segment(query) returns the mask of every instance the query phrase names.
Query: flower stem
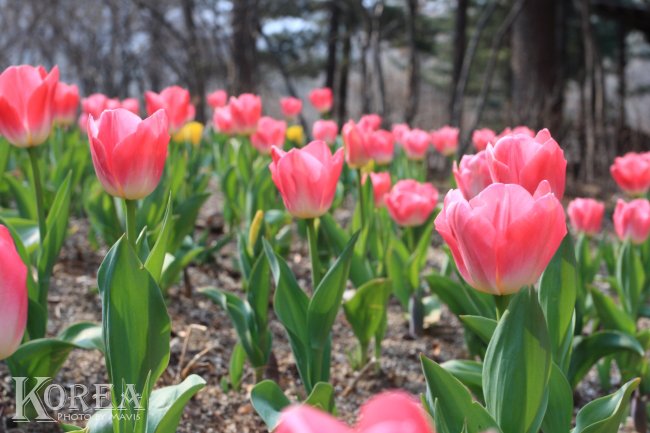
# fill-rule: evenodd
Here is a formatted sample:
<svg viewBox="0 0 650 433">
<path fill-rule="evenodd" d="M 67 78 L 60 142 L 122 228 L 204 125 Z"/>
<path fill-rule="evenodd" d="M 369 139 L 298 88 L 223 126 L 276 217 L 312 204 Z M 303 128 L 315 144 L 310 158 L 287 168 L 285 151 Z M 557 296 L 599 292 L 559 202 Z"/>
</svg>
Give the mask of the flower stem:
<svg viewBox="0 0 650 433">
<path fill-rule="evenodd" d="M 135 200 L 131 200 L 125 199 L 126 215 L 126 231 L 127 239 L 131 245 L 135 248 L 136 244 L 136 235 L 137 237 L 136 228 L 136 219 L 137 203 Z"/>
<path fill-rule="evenodd" d="M 362 173 L 361 169 L 357 169 L 357 173 L 358 181 L 357 183 L 358 187 L 359 202 L 361 221 L 361 227 L 364 228 L 366 224 L 366 216 L 365 203 L 363 191 L 362 178 Z"/>
<path fill-rule="evenodd" d="M 500 320 L 503 315 L 507 309 L 509 305 L 512 296 L 510 295 L 495 295 L 494 297 L 496 306 L 497 320 Z"/>
<path fill-rule="evenodd" d="M 35 191 L 37 210 L 38 221 L 40 240 L 40 245 L 42 246 L 46 236 L 46 220 L 42 182 L 38 160 L 37 150 L 34 146 L 27 149 L 30 160 L 32 170 L 34 187 Z"/>
<path fill-rule="evenodd" d="M 316 219 L 312 218 L 307 220 L 308 235 L 309 247 L 311 262 L 312 272 L 312 277 L 313 291 L 315 291 L 320 284 L 321 276 L 320 262 L 318 252 L 317 234 Z"/>
</svg>

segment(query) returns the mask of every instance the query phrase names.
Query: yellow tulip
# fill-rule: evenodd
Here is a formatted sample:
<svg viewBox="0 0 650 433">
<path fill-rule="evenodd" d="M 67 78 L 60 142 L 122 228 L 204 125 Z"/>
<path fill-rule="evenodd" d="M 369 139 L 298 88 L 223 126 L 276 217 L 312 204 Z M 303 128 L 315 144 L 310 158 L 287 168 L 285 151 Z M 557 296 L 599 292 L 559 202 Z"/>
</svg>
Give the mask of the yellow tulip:
<svg viewBox="0 0 650 433">
<path fill-rule="evenodd" d="M 286 134 L 287 139 L 302 146 L 304 142 L 305 137 L 303 128 L 299 125 L 293 125 L 289 127 L 288 126 Z"/>
<path fill-rule="evenodd" d="M 172 137 L 174 141 L 179 142 L 188 142 L 195 146 L 199 145 L 201 141 L 204 127 L 204 125 L 197 121 L 193 121 L 186 124 L 176 133 Z"/>
</svg>

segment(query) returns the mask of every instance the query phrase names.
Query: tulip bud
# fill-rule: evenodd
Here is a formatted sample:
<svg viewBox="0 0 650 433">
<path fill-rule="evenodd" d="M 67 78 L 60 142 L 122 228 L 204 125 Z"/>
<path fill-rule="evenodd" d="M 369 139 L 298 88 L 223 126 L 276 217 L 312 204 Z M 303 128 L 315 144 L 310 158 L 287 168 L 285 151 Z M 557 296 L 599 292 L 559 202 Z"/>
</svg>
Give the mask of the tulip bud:
<svg viewBox="0 0 650 433">
<path fill-rule="evenodd" d="M 619 199 L 617 203 L 613 217 L 615 229 L 616 233 L 620 239 L 624 241 L 629 240 L 636 244 L 641 244 L 647 240 L 650 233 L 650 202 L 646 199 L 637 199 L 627 203 Z"/>
<path fill-rule="evenodd" d="M 404 132 L 402 140 L 402 145 L 408 158 L 412 160 L 423 160 L 425 156 L 430 143 L 430 135 L 425 131 L 416 128 L 409 131 Z"/>
<path fill-rule="evenodd" d="M 291 97 L 284 97 L 286 98 L 281 98 L 280 102 L 281 110 L 286 119 L 295 119 L 300 113 L 302 109 L 302 102 L 299 98 Z"/>
<path fill-rule="evenodd" d="M 594 199 L 584 198 L 577 198 L 570 202 L 568 206 L 567 211 L 571 224 L 575 231 L 580 233 L 584 233 L 591 236 L 596 235 L 601 229 L 605 208 L 605 204 Z"/>
<path fill-rule="evenodd" d="M 332 120 L 318 120 L 313 124 L 312 131 L 312 135 L 316 141 L 317 140 L 325 141 L 328 145 L 332 145 L 336 140 L 338 133 L 338 126 L 336 122 Z"/>
<path fill-rule="evenodd" d="M 255 132 L 262 113 L 262 101 L 260 97 L 253 94 L 246 93 L 236 97 L 231 97 L 229 103 L 230 111 L 236 132 L 243 135 L 249 135 Z"/>
<path fill-rule="evenodd" d="M 391 190 L 385 197 L 385 202 L 390 215 L 400 226 L 419 226 L 425 223 L 434 210 L 438 199 L 438 192 L 434 186 L 428 183 L 420 183 L 411 179 L 397 181 Z"/>
<path fill-rule="evenodd" d="M 28 305 L 27 278 L 27 268 L 17 252 L 13 239 L 8 229 L 0 224 L 0 327 L 2 331 L 0 335 L 0 360 L 6 359 L 14 353 L 21 343 L 26 326 Z"/>
<path fill-rule="evenodd" d="M 330 111 L 333 105 L 333 94 L 331 88 L 318 88 L 312 90 L 309 95 L 309 99 L 314 108 L 321 113 L 326 113 Z"/>
<path fill-rule="evenodd" d="M 611 175 L 622 190 L 633 196 L 641 196 L 646 194 L 650 189 L 650 159 L 647 154 L 642 154 L 630 152 L 621 157 L 617 157 L 610 168 Z"/>
<path fill-rule="evenodd" d="M 431 141 L 436 150 L 443 155 L 448 157 L 454 155 L 457 151 L 459 140 L 459 129 L 454 127 L 445 126 L 437 130 L 431 132 Z"/>
<path fill-rule="evenodd" d="M 227 102 L 228 96 L 226 91 L 222 90 L 217 90 L 207 95 L 207 102 L 210 107 L 214 109 L 220 108 L 225 106 Z"/>
<path fill-rule="evenodd" d="M 262 210 L 258 210 L 255 215 L 252 222 L 249 230 L 248 245 L 248 251 L 250 255 L 253 255 L 254 248 L 258 240 L 259 236 L 264 220 L 264 213 Z"/>
</svg>

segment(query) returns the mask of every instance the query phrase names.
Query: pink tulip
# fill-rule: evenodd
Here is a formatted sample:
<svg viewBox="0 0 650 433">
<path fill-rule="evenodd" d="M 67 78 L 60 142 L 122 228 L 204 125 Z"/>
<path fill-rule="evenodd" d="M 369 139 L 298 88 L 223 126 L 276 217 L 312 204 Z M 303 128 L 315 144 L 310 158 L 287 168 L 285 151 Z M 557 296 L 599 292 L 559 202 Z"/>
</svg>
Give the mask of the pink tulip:
<svg viewBox="0 0 650 433">
<path fill-rule="evenodd" d="M 56 87 L 54 99 L 54 119 L 58 124 L 68 126 L 74 123 L 79 105 L 80 100 L 78 87 L 75 85 L 69 85 L 60 81 Z"/>
<path fill-rule="evenodd" d="M 522 134 L 534 138 L 536 135 L 535 131 L 531 129 L 526 126 L 517 126 L 514 128 L 506 127 L 496 138 L 497 140 L 503 137 L 510 135 Z"/>
<path fill-rule="evenodd" d="M 475 155 L 463 155 L 459 166 L 454 160 L 453 168 L 453 172 L 456 183 L 466 199 L 470 199 L 474 197 L 484 190 L 488 185 L 492 184 L 492 180 L 487 162 L 487 156 L 486 151 L 481 151 Z"/>
<path fill-rule="evenodd" d="M 387 165 L 393 160 L 394 152 L 394 139 L 391 132 L 384 130 L 377 130 L 368 133 L 369 146 L 371 158 L 379 165 Z"/>
<path fill-rule="evenodd" d="M 630 152 L 621 157 L 616 158 L 610 168 L 610 173 L 620 188 L 628 194 L 636 196 L 645 195 L 650 189 L 650 158 L 645 154 Z"/>
<path fill-rule="evenodd" d="M 152 116 L 157 110 L 164 109 L 169 120 L 170 133 L 174 134 L 180 130 L 186 123 L 194 119 L 195 115 L 195 108 L 191 103 L 190 95 L 189 91 L 178 86 L 172 86 L 164 89 L 159 94 L 151 91 L 145 92 L 146 108 L 148 116 Z"/>
<path fill-rule="evenodd" d="M 27 268 L 17 252 L 13 239 L 8 229 L 0 224 L 0 326 L 2 330 L 0 334 L 0 360 L 6 359 L 14 353 L 21 343 L 26 326 L 28 305 L 27 276 Z"/>
<path fill-rule="evenodd" d="M 280 99 L 281 110 L 284 116 L 288 119 L 295 119 L 299 115 L 302 110 L 302 100 L 298 98 L 292 97 L 285 97 Z"/>
<path fill-rule="evenodd" d="M 395 140 L 397 144 L 403 145 L 406 134 L 410 131 L 410 129 L 409 125 L 405 123 L 400 123 L 402 124 L 394 124 L 392 127 L 391 131 L 393 134 Z"/>
<path fill-rule="evenodd" d="M 229 105 L 224 107 L 216 108 L 213 115 L 213 123 L 216 127 L 218 131 L 224 134 L 232 135 L 236 133 L 234 123 Z"/>
<path fill-rule="evenodd" d="M 443 155 L 448 157 L 454 155 L 457 150 L 459 142 L 459 129 L 454 127 L 444 126 L 441 128 L 431 132 L 431 141 L 436 150 Z"/>
<path fill-rule="evenodd" d="M 334 144 L 337 138 L 338 132 L 338 126 L 336 122 L 332 120 L 317 120 L 313 125 L 312 130 L 312 134 L 315 140 L 319 140 L 324 141 L 329 145 Z"/>
<path fill-rule="evenodd" d="M 469 201 L 464 198 L 460 190 L 451 190 L 446 196 L 443 209 L 435 220 L 436 228 L 450 248 L 459 271 L 468 284 L 480 291 L 496 295 L 512 294 L 527 286 L 535 284 L 555 253 L 567 232 L 564 213 L 561 203 L 553 193 L 547 181 L 542 181 L 534 195 L 518 184 L 492 184 Z"/>
<path fill-rule="evenodd" d="M 426 157 L 426 153 L 430 143 L 430 136 L 427 132 L 420 129 L 412 129 L 412 130 L 405 132 L 402 139 L 402 145 L 408 158 L 412 160 L 422 160 Z"/>
<path fill-rule="evenodd" d="M 475 130 L 472 135 L 472 141 L 477 151 L 481 151 L 485 150 L 488 144 L 496 142 L 496 133 L 492 130 L 488 128 L 482 128 L 484 129 Z"/>
<path fill-rule="evenodd" d="M 97 176 L 104 188 L 110 195 L 130 200 L 136 200 L 148 196 L 158 185 L 164 168 L 170 136 L 167 114 L 163 109 L 157 111 L 151 116 L 143 120 L 138 116 L 123 108 L 107 110 L 96 121 L 91 114 L 88 120 L 87 132 L 90 142 L 91 155 Z"/>
<path fill-rule="evenodd" d="M 321 113 L 325 113 L 329 112 L 332 108 L 333 104 L 333 94 L 331 88 L 316 88 L 311 91 L 309 95 L 309 99 L 312 105 Z"/>
<path fill-rule="evenodd" d="M 59 76 L 58 67 L 54 67 L 48 74 L 43 67 L 35 67 L 27 65 L 10 66 L 0 74 L 0 135 L 4 136 L 14 146 L 25 148 L 38 146 L 46 140 L 50 133 L 54 119 L 54 99 Z"/>
<path fill-rule="evenodd" d="M 305 404 L 289 407 L 283 411 L 276 433 L 434 433 L 429 419 L 419 402 L 407 394 L 395 391 L 389 391 L 381 394 L 371 399 L 363 405 L 356 428 L 352 428 L 328 414 Z"/>
<path fill-rule="evenodd" d="M 385 197 L 385 202 L 390 216 L 401 226 L 419 226 L 425 223 L 435 209 L 438 199 L 439 194 L 435 187 L 428 183 L 420 183 L 411 179 L 399 180 Z"/>
<path fill-rule="evenodd" d="M 262 101 L 259 96 L 247 93 L 241 95 L 238 97 L 231 97 L 229 105 L 235 129 L 239 134 L 246 135 L 252 134 L 256 131 L 257 125 L 262 113 Z"/>
<path fill-rule="evenodd" d="M 382 117 L 376 114 L 368 114 L 362 116 L 358 123 L 362 128 L 375 131 L 379 129 L 382 123 Z"/>
<path fill-rule="evenodd" d="M 362 128 L 352 120 L 350 120 L 343 126 L 342 133 L 345 151 L 345 158 L 348 165 L 353 168 L 359 168 L 365 166 L 372 159 L 371 148 L 371 143 L 369 139 L 370 132 Z"/>
<path fill-rule="evenodd" d="M 272 178 L 282 197 L 286 208 L 294 216 L 300 218 L 316 218 L 326 213 L 330 208 L 336 192 L 337 185 L 343 165 L 343 149 L 339 149 L 333 156 L 326 142 L 321 141 L 313 141 L 302 149 L 293 148 L 287 153 L 276 147 L 272 148 L 271 155 L 273 159 L 269 167 L 272 174 Z"/>
<path fill-rule="evenodd" d="M 619 199 L 617 203 L 613 217 L 615 230 L 619 238 L 624 241 L 629 240 L 636 244 L 641 244 L 645 242 L 650 234 L 650 202 L 646 199 L 635 199 L 628 203 Z"/>
<path fill-rule="evenodd" d="M 122 99 L 120 106 L 125 109 L 137 115 L 139 115 L 139 108 L 140 108 L 138 99 L 134 98 L 127 98 L 123 100 Z"/>
<path fill-rule="evenodd" d="M 567 163 L 563 151 L 547 129 L 543 129 L 533 138 L 523 134 L 512 134 L 499 139 L 494 145 L 490 144 L 487 148 L 487 159 L 492 179 L 496 183 L 515 183 L 521 185 L 532 194 L 536 191 L 539 184 L 542 180 L 547 180 L 557 198 L 561 200 L 564 194 Z"/>
<path fill-rule="evenodd" d="M 207 102 L 210 107 L 214 109 L 223 107 L 227 104 L 228 96 L 226 90 L 215 90 L 215 91 L 207 95 Z"/>
<path fill-rule="evenodd" d="M 122 104 L 120 100 L 117 98 L 107 98 L 105 106 L 105 110 L 113 110 L 118 108 L 122 108 Z"/>
<path fill-rule="evenodd" d="M 593 199 L 585 198 L 577 198 L 570 202 L 567 208 L 567 212 L 572 226 L 576 232 L 583 233 L 593 236 L 600 232 L 605 208 L 604 203 Z"/>
<path fill-rule="evenodd" d="M 285 121 L 276 120 L 270 117 L 261 117 L 258 123 L 257 130 L 252 136 L 251 139 L 252 145 L 261 153 L 267 155 L 271 154 L 271 149 L 275 146 L 279 148 L 284 147 L 286 130 L 287 126 Z"/>
<path fill-rule="evenodd" d="M 373 188 L 373 194 L 375 206 L 377 208 L 385 206 L 385 196 L 390 192 L 392 184 L 390 173 L 386 172 L 381 172 L 377 173 L 372 172 L 363 175 L 362 185 L 366 182 L 369 175 Z"/>
</svg>

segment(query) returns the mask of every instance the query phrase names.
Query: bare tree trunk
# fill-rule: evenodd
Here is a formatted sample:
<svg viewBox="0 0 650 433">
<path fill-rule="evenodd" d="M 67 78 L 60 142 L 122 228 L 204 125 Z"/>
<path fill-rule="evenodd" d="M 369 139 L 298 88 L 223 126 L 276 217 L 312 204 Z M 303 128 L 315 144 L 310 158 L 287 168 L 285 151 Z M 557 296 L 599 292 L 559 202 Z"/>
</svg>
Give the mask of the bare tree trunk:
<svg viewBox="0 0 650 433">
<path fill-rule="evenodd" d="M 335 85 L 337 63 L 338 37 L 340 22 L 341 9 L 338 3 L 340 0 L 330 0 L 329 4 L 330 10 L 330 17 L 327 49 L 328 55 L 327 54 L 326 73 L 325 86 L 333 90 Z"/>
<path fill-rule="evenodd" d="M 458 101 L 458 108 L 456 108 L 457 102 L 457 95 L 455 89 L 460 80 L 466 48 L 466 36 L 468 0 L 457 0 L 457 5 L 455 17 L 455 25 L 453 41 L 453 64 L 451 82 L 451 93 L 449 101 L 449 118 L 452 125 L 457 126 L 461 123 L 462 115 L 462 101 Z M 454 116 L 455 110 L 459 111 L 458 116 Z"/>
<path fill-rule="evenodd" d="M 382 34 L 381 21 L 384 9 L 384 0 L 378 0 L 375 4 L 373 10 L 373 24 L 374 30 L 373 47 L 373 59 L 375 75 L 376 75 L 377 91 L 379 95 L 379 106 L 378 113 L 382 116 L 382 120 L 387 114 L 386 95 L 385 81 L 382 62 L 381 39 Z"/>
<path fill-rule="evenodd" d="M 590 7 L 589 0 L 575 0 L 580 15 L 583 43 L 585 71 L 584 90 L 584 111 L 585 139 L 586 145 L 584 159 L 585 163 L 584 168 L 584 174 L 587 180 L 593 180 L 594 176 L 594 167 L 596 143 L 595 131 L 594 104 L 594 67 L 595 61 L 594 44 L 590 19 Z"/>
<path fill-rule="evenodd" d="M 343 46 L 343 56 L 340 67 L 339 76 L 339 86 L 336 99 L 337 103 L 337 119 L 341 129 L 346 120 L 347 114 L 347 103 L 348 81 L 349 69 L 351 53 L 351 26 L 349 22 L 346 25 L 346 31 Z"/>
<path fill-rule="evenodd" d="M 232 84 L 233 90 L 236 94 L 254 91 L 255 86 L 256 37 L 252 30 L 257 28 L 256 18 L 257 0 L 238 0 L 233 3 L 232 25 L 233 29 L 232 56 L 234 64 L 234 76 L 232 77 Z"/>
<path fill-rule="evenodd" d="M 205 117 L 206 109 L 205 105 L 206 85 L 206 80 L 205 67 L 203 61 L 203 57 L 199 43 L 194 16 L 195 5 L 194 0 L 183 0 L 183 12 L 185 24 L 188 34 L 188 38 L 190 42 L 188 49 L 188 67 L 190 79 L 189 83 L 191 92 L 196 99 L 196 119 L 200 122 L 205 123 Z"/>
<path fill-rule="evenodd" d="M 420 79 L 419 62 L 419 57 L 417 49 L 417 20 L 419 7 L 418 0 L 406 0 L 408 9 L 408 19 L 407 23 L 408 29 L 409 57 L 408 99 L 405 114 L 405 121 L 411 125 L 418 111 L 419 99 L 419 83 Z"/>
<path fill-rule="evenodd" d="M 359 0 L 358 6 L 362 17 L 363 17 L 364 31 L 362 36 L 360 60 L 361 74 L 361 87 L 362 109 L 362 113 L 370 113 L 371 109 L 371 89 L 372 91 L 371 78 L 368 69 L 368 55 L 371 45 L 371 41 L 373 37 L 373 33 L 372 20 L 370 14 L 365 7 L 362 0 Z"/>
<path fill-rule="evenodd" d="M 619 103 L 618 107 L 617 126 L 616 139 L 614 145 L 615 154 L 621 154 L 620 145 L 626 141 L 626 122 L 627 124 L 626 107 L 627 79 L 626 78 L 627 54 L 626 44 L 627 30 L 623 23 L 619 23 L 617 35 L 618 56 L 617 68 L 618 86 L 617 90 Z"/>
</svg>

